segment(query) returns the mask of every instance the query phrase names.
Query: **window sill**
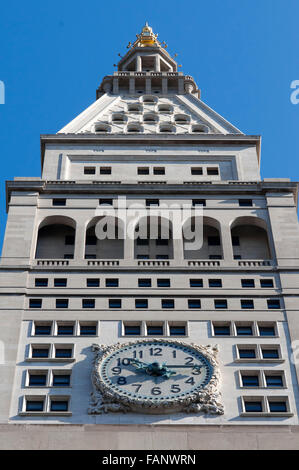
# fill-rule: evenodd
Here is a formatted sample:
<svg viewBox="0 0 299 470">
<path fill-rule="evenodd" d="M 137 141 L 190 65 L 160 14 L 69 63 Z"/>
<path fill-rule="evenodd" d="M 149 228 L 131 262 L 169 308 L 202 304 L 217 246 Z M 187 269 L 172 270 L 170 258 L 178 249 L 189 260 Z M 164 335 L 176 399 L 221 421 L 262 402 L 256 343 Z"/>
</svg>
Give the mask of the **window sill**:
<svg viewBox="0 0 299 470">
<path fill-rule="evenodd" d="M 72 416 L 72 412 L 50 412 L 41 412 L 39 411 L 35 412 L 29 411 L 25 411 L 23 412 L 19 412 L 19 416 L 48 416 Z"/>
<path fill-rule="evenodd" d="M 26 358 L 25 361 L 28 362 L 65 362 L 75 362 L 75 358 Z"/>
<path fill-rule="evenodd" d="M 274 359 L 274 358 L 265 359 L 257 358 L 241 358 L 233 360 L 236 363 L 281 363 L 285 362 L 285 360 L 281 358 Z"/>
<path fill-rule="evenodd" d="M 268 417 L 290 417 L 294 416 L 294 413 L 288 412 L 247 412 L 244 412 L 240 413 L 241 418 L 242 417 Z"/>
</svg>

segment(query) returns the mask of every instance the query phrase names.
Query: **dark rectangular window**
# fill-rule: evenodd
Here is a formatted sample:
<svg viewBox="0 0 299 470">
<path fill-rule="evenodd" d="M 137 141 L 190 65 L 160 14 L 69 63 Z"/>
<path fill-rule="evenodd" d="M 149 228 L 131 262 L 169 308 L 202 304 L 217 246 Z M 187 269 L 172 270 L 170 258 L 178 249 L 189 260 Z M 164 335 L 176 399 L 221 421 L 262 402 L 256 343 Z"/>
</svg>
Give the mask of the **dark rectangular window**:
<svg viewBox="0 0 299 470">
<path fill-rule="evenodd" d="M 69 303 L 68 299 L 56 299 L 56 308 L 68 308 L 68 303 Z"/>
<path fill-rule="evenodd" d="M 168 246 L 169 240 L 167 239 L 158 238 L 157 240 L 156 238 L 156 245 L 159 246 Z"/>
<path fill-rule="evenodd" d="M 85 281 L 87 282 L 87 287 L 99 287 L 100 285 L 100 279 L 96 278 L 89 278 Z"/>
<path fill-rule="evenodd" d="M 206 206 L 206 200 L 204 199 L 192 199 L 192 206 L 198 206 L 196 205 Z"/>
<path fill-rule="evenodd" d="M 55 400 L 51 401 L 50 410 L 52 411 L 63 412 L 68 410 L 68 401 L 58 401 Z"/>
<path fill-rule="evenodd" d="M 106 205 L 113 206 L 113 199 L 110 199 L 106 198 L 104 199 L 99 199 L 99 205 Z"/>
<path fill-rule="evenodd" d="M 121 308 L 121 299 L 109 299 L 109 308 Z"/>
<path fill-rule="evenodd" d="M 235 260 L 241 260 L 242 258 L 242 256 L 240 255 L 234 255 L 233 258 Z"/>
<path fill-rule="evenodd" d="M 252 206 L 252 199 L 239 199 L 239 206 L 242 207 L 248 207 Z"/>
<path fill-rule="evenodd" d="M 86 236 L 86 245 L 90 246 L 91 245 L 97 245 L 97 237 L 94 235 L 88 235 L 90 236 Z"/>
<path fill-rule="evenodd" d="M 283 381 L 282 376 L 278 375 L 269 375 L 265 374 L 266 382 L 267 387 L 283 387 Z"/>
<path fill-rule="evenodd" d="M 218 236 L 208 236 L 208 245 L 211 246 L 220 246 L 220 237 Z"/>
<path fill-rule="evenodd" d="M 95 299 L 82 299 L 82 308 L 85 308 L 90 309 L 95 308 Z"/>
<path fill-rule="evenodd" d="M 124 334 L 127 335 L 140 335 L 141 331 L 140 325 L 124 325 Z"/>
<path fill-rule="evenodd" d="M 42 306 L 42 299 L 29 299 L 29 307 L 32 308 L 41 308 Z"/>
<path fill-rule="evenodd" d="M 255 287 L 255 283 L 254 279 L 241 279 L 241 282 L 242 288 L 253 288 Z"/>
<path fill-rule="evenodd" d="M 70 384 L 70 375 L 66 375 L 54 374 L 53 377 L 53 386 L 59 387 L 63 387 L 71 385 Z"/>
<path fill-rule="evenodd" d="M 66 199 L 64 198 L 56 198 L 52 199 L 52 205 L 55 206 L 65 206 L 66 204 Z"/>
<path fill-rule="evenodd" d="M 259 326 L 259 335 L 262 336 L 275 336 L 275 327 L 273 326 Z"/>
<path fill-rule="evenodd" d="M 262 357 L 265 359 L 277 359 L 279 358 L 279 354 L 278 349 L 262 349 Z"/>
<path fill-rule="evenodd" d="M 230 326 L 228 325 L 219 326 L 214 325 L 214 335 L 217 336 L 229 336 L 230 334 Z"/>
<path fill-rule="evenodd" d="M 182 336 L 186 335 L 186 328 L 183 324 L 182 326 L 169 326 L 169 332 L 171 336 Z"/>
<path fill-rule="evenodd" d="M 165 168 L 163 167 L 154 167 L 153 172 L 154 175 L 165 175 Z"/>
<path fill-rule="evenodd" d="M 162 308 L 174 308 L 174 300 L 172 299 L 162 299 L 161 304 Z"/>
<path fill-rule="evenodd" d="M 169 255 L 165 254 L 159 254 L 161 255 L 156 255 L 156 258 L 154 259 L 161 260 L 165 260 L 169 259 Z"/>
<path fill-rule="evenodd" d="M 72 235 L 69 235 L 65 236 L 65 245 L 69 246 L 73 246 L 75 242 L 75 237 Z"/>
<path fill-rule="evenodd" d="M 261 287 L 264 288 L 273 288 L 274 284 L 273 285 L 273 280 L 271 279 L 261 279 L 260 282 Z"/>
<path fill-rule="evenodd" d="M 227 309 L 227 300 L 225 299 L 215 299 L 214 301 L 214 305 L 215 309 Z"/>
<path fill-rule="evenodd" d="M 138 256 L 137 254 L 137 259 L 140 260 L 147 260 L 149 259 L 149 255 L 143 254 L 139 254 Z"/>
<path fill-rule="evenodd" d="M 29 386 L 45 386 L 46 384 L 47 375 L 45 374 L 38 374 L 40 375 L 34 374 L 30 374 L 29 377 Z"/>
<path fill-rule="evenodd" d="M 214 287 L 212 288 L 218 287 L 222 287 L 222 280 L 220 279 L 209 279 L 209 287 Z"/>
<path fill-rule="evenodd" d="M 42 325 L 35 324 L 35 326 L 34 331 L 35 335 L 50 335 L 51 333 L 51 325 Z"/>
<path fill-rule="evenodd" d="M 255 349 L 239 349 L 239 357 L 242 359 L 252 359 L 256 358 L 256 353 Z"/>
<path fill-rule="evenodd" d="M 138 287 L 151 287 L 151 279 L 147 279 L 146 278 L 142 279 L 138 279 Z"/>
<path fill-rule="evenodd" d="M 238 336 L 251 336 L 252 334 L 252 326 L 248 325 L 249 326 L 236 326 L 236 331 Z"/>
<path fill-rule="evenodd" d="M 279 309 L 280 307 L 280 300 L 278 299 L 268 299 L 267 302 L 268 309 Z"/>
<path fill-rule="evenodd" d="M 192 308 L 199 309 L 201 308 L 201 300 L 199 299 L 188 299 L 188 308 Z"/>
<path fill-rule="evenodd" d="M 218 175 L 219 173 L 219 172 L 218 168 L 214 168 L 216 167 L 212 168 L 207 168 L 207 175 Z"/>
<path fill-rule="evenodd" d="M 43 411 L 44 405 L 44 401 L 42 400 L 29 400 L 31 401 L 26 401 L 26 411 L 33 411 L 31 412 L 38 411 Z"/>
<path fill-rule="evenodd" d="M 72 254 L 64 254 L 64 259 L 73 259 L 74 257 L 74 255 Z"/>
<path fill-rule="evenodd" d="M 163 335 L 163 326 L 161 325 L 147 325 L 147 334 L 150 335 Z"/>
<path fill-rule="evenodd" d="M 140 246 L 147 246 L 149 245 L 149 241 L 148 239 L 138 238 L 137 239 L 137 245 Z"/>
<path fill-rule="evenodd" d="M 253 309 L 254 307 L 254 303 L 252 299 L 241 299 L 241 308 L 244 309 Z"/>
<path fill-rule="evenodd" d="M 55 279 L 54 280 L 54 287 L 66 287 L 67 285 L 67 279 L 63 278 L 57 278 Z"/>
<path fill-rule="evenodd" d="M 85 254 L 85 259 L 96 259 L 96 254 Z"/>
<path fill-rule="evenodd" d="M 170 287 L 170 279 L 166 279 L 160 278 L 162 279 L 157 279 L 157 287 Z"/>
<path fill-rule="evenodd" d="M 119 279 L 115 278 L 110 278 L 112 279 L 106 279 L 105 281 L 106 287 L 118 287 L 119 285 Z"/>
<path fill-rule="evenodd" d="M 56 348 L 55 353 L 55 357 L 58 358 L 71 358 L 72 356 L 72 349 L 70 348 Z"/>
<path fill-rule="evenodd" d="M 96 168 L 94 167 L 84 167 L 84 174 L 87 175 L 95 175 L 96 171 Z"/>
<path fill-rule="evenodd" d="M 80 336 L 95 336 L 96 334 L 96 329 L 97 331 L 96 325 L 80 325 Z"/>
<path fill-rule="evenodd" d="M 111 175 L 111 167 L 101 167 L 100 170 L 100 174 L 103 175 Z"/>
<path fill-rule="evenodd" d="M 240 246 L 240 241 L 238 236 L 232 236 L 232 246 Z"/>
<path fill-rule="evenodd" d="M 246 401 L 245 404 L 245 411 L 248 412 L 261 412 L 263 411 L 262 406 L 262 402 L 260 401 Z"/>
<path fill-rule="evenodd" d="M 191 170 L 191 174 L 194 175 L 202 175 L 203 173 L 203 171 L 201 167 L 192 167 Z"/>
<path fill-rule="evenodd" d="M 135 299 L 135 308 L 148 308 L 148 300 L 146 299 Z"/>
<path fill-rule="evenodd" d="M 138 175 L 148 175 L 149 173 L 149 168 L 147 167 L 138 167 L 137 172 Z"/>
<path fill-rule="evenodd" d="M 57 330 L 57 334 L 60 335 L 73 335 L 74 331 L 74 325 L 58 325 Z"/>
<path fill-rule="evenodd" d="M 203 280 L 201 279 L 191 279 L 189 280 L 190 286 L 191 287 L 197 287 L 202 288 L 203 286 Z"/>
<path fill-rule="evenodd" d="M 259 385 L 259 379 L 258 375 L 242 375 L 242 383 L 244 387 L 258 387 Z"/>
<path fill-rule="evenodd" d="M 48 358 L 49 356 L 49 348 L 33 348 L 32 351 L 32 358 Z"/>
<path fill-rule="evenodd" d="M 159 199 L 146 199 L 146 206 L 159 206 Z"/>
<path fill-rule="evenodd" d="M 35 287 L 48 287 L 48 279 L 46 278 L 36 278 L 35 281 Z"/>
<path fill-rule="evenodd" d="M 269 406 L 270 412 L 287 412 L 287 405 L 285 401 L 271 401 L 273 400 L 269 401 Z"/>
</svg>

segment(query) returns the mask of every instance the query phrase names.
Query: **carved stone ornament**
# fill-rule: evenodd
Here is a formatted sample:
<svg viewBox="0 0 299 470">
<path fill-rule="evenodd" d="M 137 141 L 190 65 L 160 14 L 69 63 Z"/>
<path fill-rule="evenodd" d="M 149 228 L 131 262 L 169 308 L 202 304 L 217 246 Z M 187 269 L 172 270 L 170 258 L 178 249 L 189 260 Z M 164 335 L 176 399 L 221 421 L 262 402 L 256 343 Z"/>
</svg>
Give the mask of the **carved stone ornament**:
<svg viewBox="0 0 299 470">
<path fill-rule="evenodd" d="M 92 379 L 92 389 L 88 414 L 100 414 L 112 412 L 129 412 L 155 414 L 162 414 L 180 412 L 190 413 L 223 414 L 224 410 L 221 400 L 221 395 L 219 391 L 220 380 L 219 365 L 217 358 L 218 346 L 190 344 L 175 340 L 160 339 L 143 339 L 128 343 L 119 343 L 108 346 L 93 344 L 91 348 L 95 355 L 93 362 Z M 127 356 L 138 353 L 138 357 L 144 358 L 143 350 L 148 355 L 148 351 L 155 352 L 163 348 L 168 351 L 168 355 L 172 358 L 184 355 L 185 365 L 176 365 L 175 359 L 170 360 L 166 363 L 160 364 L 156 362 L 150 363 L 131 358 L 121 359 L 123 350 Z M 115 367 L 116 362 L 130 366 L 123 370 L 133 370 L 132 382 L 144 382 L 140 384 L 131 382 L 122 392 L 121 386 L 115 385 L 116 381 L 121 384 L 126 378 L 114 375 L 119 372 L 120 367 Z M 180 378 L 182 384 L 188 382 L 193 383 L 206 372 L 206 377 L 201 380 L 200 386 L 192 388 L 181 394 L 162 393 L 161 388 L 165 387 L 177 392 Z M 143 387 L 149 389 L 153 396 L 148 393 L 143 396 L 137 393 L 127 393 L 132 387 L 136 389 Z M 201 361 L 196 365 L 193 360 Z M 191 353 L 194 358 L 190 357 Z"/>
</svg>

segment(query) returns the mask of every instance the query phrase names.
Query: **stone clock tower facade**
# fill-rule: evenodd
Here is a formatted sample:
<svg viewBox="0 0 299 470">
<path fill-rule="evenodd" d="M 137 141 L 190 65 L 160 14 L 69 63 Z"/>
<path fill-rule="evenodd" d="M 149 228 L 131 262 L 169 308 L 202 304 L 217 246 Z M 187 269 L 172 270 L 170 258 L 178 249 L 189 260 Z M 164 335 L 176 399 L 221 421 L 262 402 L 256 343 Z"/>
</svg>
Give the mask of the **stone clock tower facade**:
<svg viewBox="0 0 299 470">
<path fill-rule="evenodd" d="M 179 71 L 175 60 L 147 23 L 118 64 L 117 71 L 104 77 L 97 91 L 95 102 L 56 134 L 41 136 L 42 177 L 18 178 L 7 182 L 7 223 L 0 268 L 0 342 L 1 362 L 0 448 L 51 449 L 242 449 L 298 448 L 298 361 L 295 353 L 299 345 L 298 303 L 299 297 L 299 231 L 297 217 L 297 184 L 287 179 L 260 179 L 261 136 L 245 134 L 206 105 L 193 78 Z"/>
</svg>

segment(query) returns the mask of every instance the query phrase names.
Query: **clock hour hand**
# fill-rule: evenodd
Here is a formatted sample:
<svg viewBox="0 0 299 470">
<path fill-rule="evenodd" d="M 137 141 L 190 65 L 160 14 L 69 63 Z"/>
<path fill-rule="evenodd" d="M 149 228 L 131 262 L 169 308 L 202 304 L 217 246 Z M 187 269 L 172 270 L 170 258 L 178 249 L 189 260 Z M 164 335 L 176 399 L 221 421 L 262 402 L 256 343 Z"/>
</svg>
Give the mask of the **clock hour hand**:
<svg viewBox="0 0 299 470">
<path fill-rule="evenodd" d="M 158 362 L 148 363 L 143 362 L 137 359 L 130 359 L 130 364 L 131 364 L 139 370 L 151 376 L 160 376 L 168 378 L 173 375 L 175 374 L 175 372 L 169 370 L 165 363 L 159 364 Z"/>
</svg>

